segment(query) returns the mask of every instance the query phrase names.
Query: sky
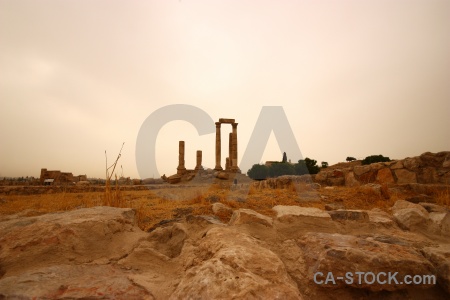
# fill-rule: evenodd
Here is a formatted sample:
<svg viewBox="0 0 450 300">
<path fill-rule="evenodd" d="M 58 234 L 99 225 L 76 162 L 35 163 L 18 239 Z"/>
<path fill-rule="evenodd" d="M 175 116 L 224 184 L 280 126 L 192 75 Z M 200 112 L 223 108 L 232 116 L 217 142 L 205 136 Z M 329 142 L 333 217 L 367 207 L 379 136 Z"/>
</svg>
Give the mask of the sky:
<svg viewBox="0 0 450 300">
<path fill-rule="evenodd" d="M 263 106 L 282 106 L 303 156 L 333 164 L 344 161 L 347 156 L 361 158 L 378 153 L 397 160 L 427 152 L 450 151 L 450 0 L 356 0 L 282 1 L 250 0 L 80 1 L 0 1 L 0 176 L 39 176 L 41 168 L 105 178 L 105 150 L 110 165 L 124 143 L 117 174 L 136 178 L 140 177 L 136 163 L 136 143 L 139 131 L 145 119 L 158 109 L 175 104 L 187 104 L 203 109 L 215 122 L 220 118 L 234 118 L 238 124 L 238 161 L 242 158 L 259 115 Z M 178 163 L 178 141 L 184 139 L 186 167 L 193 170 L 197 150 L 203 150 L 203 167 L 215 167 L 215 133 L 199 136 L 193 124 L 176 119 L 166 124 L 159 132 L 155 147 L 158 172 L 154 176 L 175 174 Z M 282 159 L 282 152 L 273 133 L 260 160 L 257 156 L 254 163 Z M 232 126 L 222 126 L 222 166 L 228 149 L 228 135 Z"/>
</svg>

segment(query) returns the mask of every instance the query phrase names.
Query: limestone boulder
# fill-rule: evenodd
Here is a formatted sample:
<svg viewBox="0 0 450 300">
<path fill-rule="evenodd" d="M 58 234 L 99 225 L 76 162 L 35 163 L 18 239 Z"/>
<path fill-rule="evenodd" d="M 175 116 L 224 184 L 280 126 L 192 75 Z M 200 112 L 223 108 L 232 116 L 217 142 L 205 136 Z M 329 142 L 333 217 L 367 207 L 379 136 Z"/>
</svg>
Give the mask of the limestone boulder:
<svg viewBox="0 0 450 300">
<path fill-rule="evenodd" d="M 184 225 L 179 223 L 175 223 L 174 225 L 166 227 L 161 227 L 156 229 L 149 234 L 145 239 L 147 247 L 154 249 L 164 255 L 170 258 L 174 258 L 180 255 L 184 243 L 188 236 L 187 230 Z"/>
<path fill-rule="evenodd" d="M 330 172 L 332 174 L 329 174 L 329 177 L 337 178 L 338 177 L 344 177 L 344 173 L 343 170 L 339 169 L 336 169 Z"/>
<path fill-rule="evenodd" d="M 384 163 L 374 163 L 370 164 L 370 166 L 371 170 L 376 171 L 377 171 L 385 167 Z"/>
<path fill-rule="evenodd" d="M 391 209 L 394 214 L 398 211 L 403 209 L 410 208 L 414 208 L 419 210 L 425 215 L 427 214 L 427 210 L 421 205 L 415 204 L 408 201 L 402 200 L 397 200 L 393 207 Z"/>
<path fill-rule="evenodd" d="M 448 155 L 443 162 L 442 165 L 443 168 L 450 168 L 450 155 Z"/>
<path fill-rule="evenodd" d="M 391 227 L 395 225 L 395 221 L 391 215 L 377 208 L 375 208 L 367 212 L 369 217 L 369 222 L 382 225 L 383 226 L 387 227 Z"/>
<path fill-rule="evenodd" d="M 229 225 L 251 224 L 261 224 L 268 227 L 272 227 L 273 223 L 273 219 L 267 216 L 265 216 L 254 211 L 249 209 L 239 209 L 234 211 L 229 222 Z"/>
<path fill-rule="evenodd" d="M 397 183 L 400 184 L 417 183 L 416 173 L 405 169 L 396 169 L 395 171 L 395 175 L 397 179 Z"/>
<path fill-rule="evenodd" d="M 225 180 L 229 179 L 229 174 L 225 172 L 218 172 L 217 171 L 216 178 L 220 179 Z"/>
<path fill-rule="evenodd" d="M 426 231 L 430 225 L 429 221 L 430 221 L 429 217 L 428 212 L 425 213 L 421 210 L 417 208 L 405 208 L 401 209 L 394 213 L 394 217 L 399 226 L 404 229 L 411 230 L 415 230 Z"/>
<path fill-rule="evenodd" d="M 435 212 L 440 213 L 445 213 L 449 211 L 447 208 L 439 205 L 427 202 L 420 202 L 418 204 L 425 208 L 429 213 Z"/>
<path fill-rule="evenodd" d="M 424 167 L 429 167 L 436 168 L 441 167 L 446 158 L 446 157 L 450 152 L 446 151 L 437 153 L 426 152 L 420 155 L 420 159 Z"/>
<path fill-rule="evenodd" d="M 350 187 L 359 186 L 360 184 L 360 183 L 355 177 L 354 173 L 352 172 L 348 172 L 345 176 L 345 185 Z"/>
<path fill-rule="evenodd" d="M 391 170 L 400 169 L 404 168 L 403 163 L 402 161 L 398 161 L 394 162 L 391 166 L 390 164 L 390 168 Z"/>
<path fill-rule="evenodd" d="M 118 297 L 152 299 L 151 291 L 135 286 L 124 271 L 109 264 L 115 262 L 128 255 L 148 234 L 139 229 L 135 224 L 135 210 L 127 208 L 95 207 L 58 213 L 54 213 L 37 216 L 25 217 L 18 215 L 12 216 L 0 223 L 0 297 L 13 298 L 68 298 L 72 299 L 93 297 L 116 298 Z"/>
<path fill-rule="evenodd" d="M 369 183 L 360 187 L 361 191 L 376 195 L 379 197 L 384 197 L 385 199 L 389 199 L 389 194 L 388 190 L 381 185 L 379 184 L 373 183 Z"/>
<path fill-rule="evenodd" d="M 365 289 L 371 291 L 381 291 L 383 290 L 392 291 L 404 289 L 409 286 L 402 282 L 404 275 L 417 274 L 424 274 L 431 275 L 436 273 L 435 267 L 418 251 L 408 246 L 377 241 L 370 237 L 363 238 L 349 235 L 322 233 L 307 233 L 296 242 L 303 251 L 305 264 L 308 266 L 307 277 L 310 281 L 310 285 L 317 285 L 314 281 L 314 275 L 319 272 L 325 275 L 318 278 L 325 281 L 325 277 L 331 270 L 335 281 L 322 282 L 321 288 L 329 288 L 331 292 L 337 288 L 348 286 L 358 289 Z M 375 282 L 371 284 L 363 280 L 359 282 L 356 272 L 372 272 L 376 274 L 383 272 L 399 272 L 396 276 L 397 282 L 393 281 L 389 284 L 382 284 Z M 337 278 L 340 277 L 345 278 L 347 272 L 352 274 L 354 280 L 346 282 Z M 419 286 L 423 288 L 432 288 L 432 283 Z"/>
<path fill-rule="evenodd" d="M 331 217 L 333 221 L 347 221 L 349 220 L 354 221 L 365 222 L 369 221 L 369 216 L 367 212 L 362 210 L 337 210 L 335 211 L 329 211 L 328 213 Z"/>
<path fill-rule="evenodd" d="M 213 213 L 217 215 L 218 214 L 231 214 L 233 213 L 233 209 L 226 205 L 222 203 L 218 202 L 214 203 L 213 202 L 212 207 Z"/>
<path fill-rule="evenodd" d="M 429 213 L 429 218 L 432 222 L 432 226 L 433 224 L 434 226 L 435 231 L 442 231 L 442 226 L 443 224 L 445 228 L 445 220 L 447 213 L 445 212 L 433 212 Z M 444 235 L 447 235 L 446 232 L 440 232 Z"/>
<path fill-rule="evenodd" d="M 317 208 L 308 207 L 292 206 L 278 205 L 272 208 L 277 214 L 277 219 L 280 221 L 288 221 L 293 218 L 300 217 L 307 217 L 320 218 L 324 220 L 331 220 L 330 215 L 326 212 Z"/>
<path fill-rule="evenodd" d="M 0 298 L 13 299 L 155 299 L 151 292 L 139 285 L 129 278 L 132 274 L 110 265 L 91 265 L 84 264 L 80 265 L 59 265 L 42 267 L 29 270 L 23 273 L 5 277 L 0 280 Z"/>
<path fill-rule="evenodd" d="M 227 228 L 212 228 L 206 234 L 197 248 L 198 256 L 202 258 L 198 263 L 194 263 L 188 267 L 176 289 L 169 299 L 303 299 L 295 284 L 289 276 L 283 263 L 277 255 L 270 250 L 260 245 L 257 240 L 243 233 Z"/>
<path fill-rule="evenodd" d="M 390 184 L 395 183 L 395 180 L 390 169 L 388 168 L 383 168 L 379 170 L 378 170 L 377 174 L 376 181 L 383 184 Z"/>
<path fill-rule="evenodd" d="M 59 264 L 85 263 L 100 259 L 107 260 L 116 260 L 130 251 L 146 234 L 135 225 L 135 211 L 129 208 L 95 207 L 93 208 L 80 209 L 61 213 L 55 213 L 32 217 L 12 219 L 0 223 L 0 255 L 1 267 L 6 273 L 19 271 L 21 269 L 34 268 Z"/>
<path fill-rule="evenodd" d="M 297 234 L 304 231 L 320 231 L 331 232 L 336 230 L 339 224 L 331 219 L 331 217 L 327 212 L 317 208 L 311 207 L 277 205 L 272 209 L 276 212 L 277 216 L 274 221 L 274 226 L 279 233 L 288 235 Z"/>
<path fill-rule="evenodd" d="M 403 161 L 404 168 L 409 169 L 407 170 L 415 171 L 419 169 L 422 165 L 422 161 L 421 161 L 420 157 L 414 157 L 410 158 L 405 158 Z"/>
<path fill-rule="evenodd" d="M 183 177 L 177 174 L 173 174 L 175 175 L 172 175 L 166 178 L 166 181 L 171 184 L 175 184 L 180 182 L 182 178 Z"/>
<path fill-rule="evenodd" d="M 417 175 L 417 181 L 420 183 L 435 183 L 439 182 L 439 177 L 436 168 L 430 167 L 426 167 L 418 170 Z"/>
<path fill-rule="evenodd" d="M 423 255 L 435 266 L 437 275 L 437 283 L 450 295 L 450 244 L 442 245 L 436 247 L 425 247 L 422 251 Z"/>
<path fill-rule="evenodd" d="M 328 172 L 326 171 L 320 171 L 319 173 L 315 174 L 315 181 L 322 183 L 326 182 L 328 176 Z"/>
<path fill-rule="evenodd" d="M 370 165 L 362 165 L 360 166 L 355 166 L 353 170 L 354 174 L 358 176 L 359 176 L 370 171 L 371 169 Z"/>
</svg>

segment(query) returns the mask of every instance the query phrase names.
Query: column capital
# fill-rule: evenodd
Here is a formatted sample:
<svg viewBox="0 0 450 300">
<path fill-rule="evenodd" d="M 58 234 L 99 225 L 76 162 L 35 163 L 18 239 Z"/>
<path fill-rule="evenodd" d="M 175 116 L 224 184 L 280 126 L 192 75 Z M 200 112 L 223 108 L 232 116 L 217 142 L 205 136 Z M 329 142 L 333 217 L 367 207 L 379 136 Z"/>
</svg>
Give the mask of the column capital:
<svg viewBox="0 0 450 300">
<path fill-rule="evenodd" d="M 215 122 L 216 128 L 220 128 L 221 126 L 221 122 Z"/>
<path fill-rule="evenodd" d="M 233 128 L 237 128 L 238 124 L 239 123 L 232 123 L 232 126 Z"/>
</svg>

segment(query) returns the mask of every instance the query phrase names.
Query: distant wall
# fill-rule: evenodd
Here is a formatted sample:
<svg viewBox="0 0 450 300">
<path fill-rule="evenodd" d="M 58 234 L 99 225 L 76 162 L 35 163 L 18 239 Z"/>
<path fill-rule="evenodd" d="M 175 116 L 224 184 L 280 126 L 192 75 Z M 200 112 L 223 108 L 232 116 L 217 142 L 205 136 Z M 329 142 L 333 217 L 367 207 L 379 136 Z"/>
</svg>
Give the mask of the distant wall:
<svg viewBox="0 0 450 300">
<path fill-rule="evenodd" d="M 58 170 L 47 170 L 46 168 L 42 168 L 44 169 L 41 169 L 40 180 L 40 184 L 44 184 L 44 180 L 47 179 L 54 179 L 53 185 L 54 184 L 61 184 L 74 182 L 83 181 L 87 181 L 87 177 L 88 176 L 84 175 L 73 176 L 73 174 L 69 172 L 62 172 Z"/>
</svg>

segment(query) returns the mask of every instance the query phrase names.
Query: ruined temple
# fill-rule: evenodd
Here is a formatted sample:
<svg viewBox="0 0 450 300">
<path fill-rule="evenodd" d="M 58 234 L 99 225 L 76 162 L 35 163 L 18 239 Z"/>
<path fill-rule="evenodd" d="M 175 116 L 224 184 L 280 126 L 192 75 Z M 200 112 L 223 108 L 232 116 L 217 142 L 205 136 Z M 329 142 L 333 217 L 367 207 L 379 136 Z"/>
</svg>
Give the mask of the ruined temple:
<svg viewBox="0 0 450 300">
<path fill-rule="evenodd" d="M 238 166 L 238 154 L 237 127 L 238 123 L 233 119 L 220 118 L 218 122 L 215 123 L 216 127 L 215 146 L 215 168 L 216 178 L 227 179 L 229 176 L 223 173 L 239 173 L 241 172 Z M 204 172 L 204 169 L 202 165 L 202 150 L 196 150 L 196 164 L 195 168 L 190 170 L 185 168 L 185 141 L 179 141 L 179 151 L 177 173 L 171 176 L 167 177 L 164 174 L 161 178 L 170 183 L 177 183 L 181 181 L 188 181 L 194 178 L 196 174 Z M 221 164 L 221 124 L 232 124 L 232 132 L 228 135 L 229 147 L 229 153 L 225 160 L 225 168 L 224 170 Z"/>
<path fill-rule="evenodd" d="M 64 184 L 82 181 L 86 181 L 87 180 L 87 176 L 86 175 L 82 175 L 74 176 L 72 173 L 68 172 L 62 172 L 58 170 L 47 170 L 46 168 L 42 168 L 41 170 L 40 179 L 40 183 L 43 184 L 46 182 L 54 184 Z"/>
</svg>

